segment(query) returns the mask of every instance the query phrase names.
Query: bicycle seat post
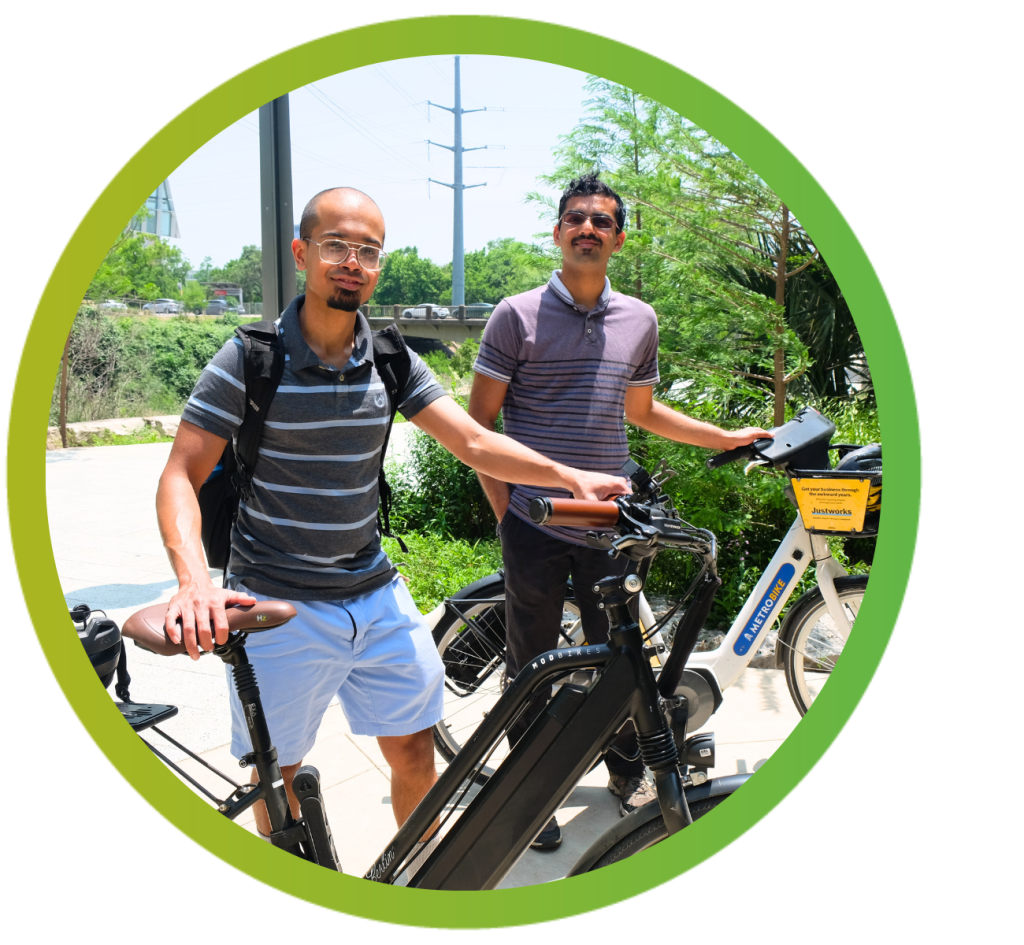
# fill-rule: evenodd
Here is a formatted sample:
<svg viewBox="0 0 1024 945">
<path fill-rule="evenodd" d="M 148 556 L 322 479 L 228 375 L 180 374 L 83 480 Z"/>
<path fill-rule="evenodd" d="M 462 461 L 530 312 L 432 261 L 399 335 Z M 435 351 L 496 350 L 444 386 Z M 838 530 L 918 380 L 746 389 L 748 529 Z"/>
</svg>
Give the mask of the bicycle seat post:
<svg viewBox="0 0 1024 945">
<path fill-rule="evenodd" d="M 216 646 L 213 652 L 231 667 L 232 675 L 248 730 L 253 750 L 242 757 L 239 762 L 240 767 L 255 766 L 272 831 L 272 841 L 288 851 L 305 859 L 306 855 L 294 838 L 276 837 L 296 824 L 291 812 L 276 751 L 273 745 L 263 710 L 255 672 L 247 657 L 245 649 L 246 633 L 231 634 L 226 644 Z"/>
</svg>

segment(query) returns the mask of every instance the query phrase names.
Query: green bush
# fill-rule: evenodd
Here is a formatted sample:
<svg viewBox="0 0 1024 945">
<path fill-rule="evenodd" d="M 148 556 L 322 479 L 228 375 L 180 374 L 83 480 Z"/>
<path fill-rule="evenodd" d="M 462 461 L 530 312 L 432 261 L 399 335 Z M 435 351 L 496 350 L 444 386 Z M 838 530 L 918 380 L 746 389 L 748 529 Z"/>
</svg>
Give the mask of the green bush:
<svg viewBox="0 0 1024 945">
<path fill-rule="evenodd" d="M 757 469 L 744 476 L 742 463 L 728 465 L 716 470 L 708 470 L 704 464 L 711 452 L 669 441 L 628 425 L 630 454 L 651 472 L 663 460 L 678 474 L 665 485 L 685 521 L 716 533 L 719 543 L 718 570 L 723 583 L 708 621 L 708 628 L 727 629 L 759 578 L 798 513 L 785 495 L 786 477 L 777 471 Z M 823 401 L 814 406 L 835 421 L 838 429 L 833 442 L 862 444 L 881 441 L 877 413 L 869 406 L 852 402 Z M 682 594 L 692 579 L 695 567 L 690 559 L 673 552 L 664 552 L 655 560 L 650 583 L 656 593 L 670 596 Z M 854 573 L 868 572 L 873 555 L 875 539 L 845 539 L 838 537 L 829 540 L 835 556 Z M 814 584 L 813 568 L 807 572 L 798 592 Z M 770 426 L 768 418 L 751 419 L 751 424 Z"/>
<path fill-rule="evenodd" d="M 500 543 L 492 537 L 489 541 L 470 542 L 429 533 L 406 532 L 401 534 L 409 549 L 409 554 L 402 553 L 397 542 L 386 537 L 383 541 L 384 549 L 396 566 L 409 580 L 409 589 L 419 609 L 428 613 L 446 597 L 452 595 L 465 586 L 494 572 L 502 566 Z"/>
<path fill-rule="evenodd" d="M 458 540 L 475 541 L 494 537 L 496 524 L 493 513 L 473 470 L 461 462 L 436 441 L 419 430 L 414 430 L 409 462 L 402 466 L 389 464 L 387 473 L 393 492 L 392 523 L 394 527 L 432 533 Z"/>
<path fill-rule="evenodd" d="M 168 414 L 180 412 L 205 366 L 233 333 L 239 319 L 233 315 L 211 320 L 200 320 L 187 316 L 165 319 L 105 315 L 91 306 L 82 306 L 70 332 L 68 392 L 68 422 L 114 418 L 127 416 Z M 59 405 L 59 385 L 55 384 L 50 416 L 50 425 L 58 423 Z"/>
<path fill-rule="evenodd" d="M 779 472 L 756 469 L 744 476 L 743 464 L 731 464 L 715 471 L 705 467 L 710 451 L 669 441 L 632 426 L 627 426 L 630 454 L 651 472 L 663 461 L 678 474 L 665 486 L 684 519 L 696 526 L 710 529 L 719 538 L 719 571 L 723 584 L 708 622 L 709 628 L 727 628 L 758 580 L 797 513 L 785 495 L 786 477 Z M 493 539 L 495 520 L 475 474 L 428 436 L 416 431 L 409 462 L 403 467 L 389 467 L 395 501 L 392 519 L 398 527 L 469 543 Z M 870 405 L 856 402 L 823 401 L 815 406 L 837 423 L 835 442 L 862 444 L 881 441 L 877 413 Z M 671 597 L 683 594 L 695 574 L 693 560 L 671 551 L 657 557 L 651 575 L 652 592 Z M 868 571 L 873 556 L 874 539 L 830 539 L 835 556 L 854 573 Z M 695 412 L 699 419 L 720 422 L 712 406 L 702 404 Z M 456 379 L 464 368 L 457 355 L 444 364 Z M 750 418 L 749 423 L 770 426 L 770 416 Z M 800 592 L 814 584 L 813 568 L 805 577 Z M 471 354 L 464 356 L 471 369 Z"/>
</svg>

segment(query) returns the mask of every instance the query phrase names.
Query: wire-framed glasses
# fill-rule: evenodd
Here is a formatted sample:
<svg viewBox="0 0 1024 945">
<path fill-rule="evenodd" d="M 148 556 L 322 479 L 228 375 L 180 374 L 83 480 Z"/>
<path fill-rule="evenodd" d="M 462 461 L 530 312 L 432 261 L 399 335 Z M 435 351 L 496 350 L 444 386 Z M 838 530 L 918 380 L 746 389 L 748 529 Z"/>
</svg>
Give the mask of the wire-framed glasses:
<svg viewBox="0 0 1024 945">
<path fill-rule="evenodd" d="M 369 271 L 376 271 L 382 268 L 388 255 L 378 247 L 373 245 L 353 243 L 338 239 L 329 239 L 321 242 L 308 237 L 304 240 L 317 244 L 320 257 L 323 262 L 334 265 L 347 261 L 354 251 L 359 267 Z"/>
</svg>

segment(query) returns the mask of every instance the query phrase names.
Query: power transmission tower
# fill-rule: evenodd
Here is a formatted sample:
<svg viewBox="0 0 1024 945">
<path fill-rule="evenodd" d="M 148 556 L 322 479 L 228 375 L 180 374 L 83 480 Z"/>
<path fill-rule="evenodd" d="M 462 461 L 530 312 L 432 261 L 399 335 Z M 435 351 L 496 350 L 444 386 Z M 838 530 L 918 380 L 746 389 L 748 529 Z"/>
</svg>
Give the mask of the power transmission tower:
<svg viewBox="0 0 1024 945">
<path fill-rule="evenodd" d="M 429 178 L 429 181 L 454 189 L 453 253 L 452 276 L 452 306 L 465 305 L 464 233 L 463 224 L 463 191 L 475 187 L 486 186 L 486 183 L 466 186 L 463 182 L 463 167 L 462 154 L 467 151 L 484 149 L 488 147 L 462 148 L 462 115 L 487 110 L 486 108 L 467 110 L 461 109 L 460 56 L 454 56 L 454 109 L 427 101 L 429 105 L 433 105 L 448 111 L 454 115 L 454 146 L 449 146 L 430 141 L 428 143 L 452 151 L 454 155 L 454 183 L 446 183 Z"/>
</svg>

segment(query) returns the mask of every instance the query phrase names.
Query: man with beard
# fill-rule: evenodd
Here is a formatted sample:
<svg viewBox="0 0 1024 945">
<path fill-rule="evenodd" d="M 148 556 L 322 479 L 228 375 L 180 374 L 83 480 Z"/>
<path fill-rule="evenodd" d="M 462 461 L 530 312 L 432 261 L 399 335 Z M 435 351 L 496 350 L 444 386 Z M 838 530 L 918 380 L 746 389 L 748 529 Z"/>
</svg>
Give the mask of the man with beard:
<svg viewBox="0 0 1024 945">
<path fill-rule="evenodd" d="M 285 626 L 247 641 L 247 653 L 260 681 L 263 703 L 295 816 L 299 816 L 291 780 L 313 742 L 327 705 L 337 694 L 354 733 L 376 736 L 390 770 L 393 815 L 401 826 L 436 779 L 431 727 L 442 718 L 444 671 L 430 632 L 399 575 L 381 548 L 377 527 L 378 471 L 390 405 L 375 366 L 370 329 L 357 308 L 372 296 L 384 259 L 384 220 L 372 199 L 349 187 L 318 193 L 305 207 L 293 252 L 298 268 L 307 272 L 306 293 L 290 303 L 278 323 L 286 357 L 284 373 L 266 416 L 250 496 L 239 504 L 224 589 L 212 585 L 203 556 L 197 495 L 246 412 L 242 344 L 231 338 L 205 369 L 187 405 L 156 498 L 161 533 L 180 587 L 169 603 L 165 625 L 173 641 L 183 638 L 192 658 L 228 637 L 224 606 L 269 598 L 291 601 L 299 614 Z M 466 463 L 498 478 L 569 490 L 578 497 L 603 498 L 626 490 L 622 478 L 570 469 L 478 425 L 444 393 L 422 361 L 411 351 L 408 381 L 396 396 L 401 413 Z M 240 705 L 232 687 L 232 752 L 237 758 L 250 749 Z M 271 829 L 263 803 L 254 807 L 258 829 L 266 837 Z"/>
<path fill-rule="evenodd" d="M 553 237 L 562 254 L 562 266 L 543 287 L 502 300 L 493 312 L 483 333 L 468 414 L 489 430 L 502 410 L 504 434 L 555 460 L 615 474 L 629 458 L 623 416 L 633 424 L 675 441 L 718 450 L 732 449 L 769 434 L 757 427 L 731 432 L 692 419 L 652 400 L 653 387 L 658 381 L 658 324 L 654 309 L 638 299 L 612 291 L 606 273 L 610 257 L 624 246 L 626 212 L 620 197 L 594 174 L 571 181 L 561 197 Z M 628 562 L 586 545 L 584 528 L 535 526 L 528 517 L 530 498 L 561 493 L 491 478 L 485 472 L 477 473 L 500 524 L 506 591 L 507 668 L 510 679 L 537 654 L 556 647 L 567 582 L 571 575 L 586 639 L 590 644 L 607 642 L 608 622 L 591 585 L 614 572 L 622 573 Z M 610 773 L 609 789 L 620 798 L 620 812 L 624 815 L 653 800 L 631 721 L 620 733 L 605 760 Z M 533 843 L 535 849 L 552 849 L 561 841 L 560 829 L 554 817 Z M 541 707 L 537 706 L 508 733 L 513 744 L 520 738 Z"/>
</svg>

